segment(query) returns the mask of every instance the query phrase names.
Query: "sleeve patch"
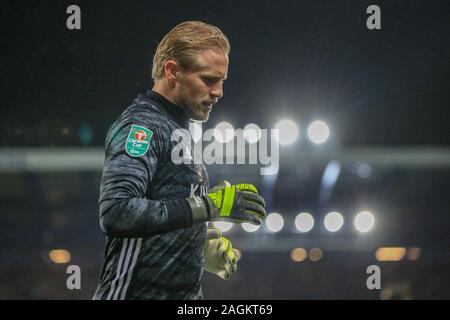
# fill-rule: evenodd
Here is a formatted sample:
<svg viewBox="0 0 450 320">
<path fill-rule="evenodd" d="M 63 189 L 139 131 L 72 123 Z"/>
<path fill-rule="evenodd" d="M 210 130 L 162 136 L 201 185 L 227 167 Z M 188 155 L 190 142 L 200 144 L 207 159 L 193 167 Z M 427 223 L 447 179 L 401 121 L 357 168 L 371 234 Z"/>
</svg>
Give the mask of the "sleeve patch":
<svg viewBox="0 0 450 320">
<path fill-rule="evenodd" d="M 153 135 L 153 131 L 141 126 L 135 125 L 133 124 L 128 135 L 125 145 L 125 149 L 128 155 L 132 157 L 139 157 L 144 155 L 148 150 L 150 145 L 150 141 Z"/>
</svg>

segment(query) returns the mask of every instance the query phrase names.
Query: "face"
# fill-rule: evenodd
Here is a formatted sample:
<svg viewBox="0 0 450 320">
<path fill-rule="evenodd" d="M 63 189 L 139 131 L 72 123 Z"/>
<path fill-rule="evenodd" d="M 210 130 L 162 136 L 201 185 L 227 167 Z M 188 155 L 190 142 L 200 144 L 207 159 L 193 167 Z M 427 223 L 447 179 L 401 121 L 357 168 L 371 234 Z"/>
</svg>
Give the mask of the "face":
<svg viewBox="0 0 450 320">
<path fill-rule="evenodd" d="M 178 86 L 177 105 L 182 106 L 186 111 L 189 117 L 194 120 L 201 121 L 207 121 L 213 106 L 223 95 L 223 81 L 227 78 L 228 66 L 228 58 L 227 54 L 210 50 L 205 50 L 198 58 L 198 68 L 190 71 L 180 72 L 179 82 L 177 81 Z"/>
</svg>

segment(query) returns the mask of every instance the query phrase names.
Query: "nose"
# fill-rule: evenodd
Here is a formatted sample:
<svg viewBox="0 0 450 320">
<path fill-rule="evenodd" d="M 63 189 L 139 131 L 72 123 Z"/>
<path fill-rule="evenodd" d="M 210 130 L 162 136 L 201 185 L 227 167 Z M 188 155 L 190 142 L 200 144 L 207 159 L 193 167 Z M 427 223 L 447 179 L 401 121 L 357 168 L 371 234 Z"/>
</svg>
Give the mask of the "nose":
<svg viewBox="0 0 450 320">
<path fill-rule="evenodd" d="M 220 83 L 215 86 L 214 86 L 210 92 L 210 96 L 215 99 L 220 99 L 223 95 L 223 85 L 224 84 Z"/>
</svg>

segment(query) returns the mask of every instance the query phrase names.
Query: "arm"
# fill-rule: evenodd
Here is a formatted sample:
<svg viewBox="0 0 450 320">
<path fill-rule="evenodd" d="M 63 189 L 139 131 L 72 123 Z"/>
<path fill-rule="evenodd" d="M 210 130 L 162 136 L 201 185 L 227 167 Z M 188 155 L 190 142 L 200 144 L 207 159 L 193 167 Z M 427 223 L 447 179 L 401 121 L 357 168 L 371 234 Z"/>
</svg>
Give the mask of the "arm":
<svg viewBox="0 0 450 320">
<path fill-rule="evenodd" d="M 156 170 L 158 160 L 161 159 L 170 140 L 170 133 L 166 132 L 151 119 L 140 116 L 139 120 L 134 117 L 118 121 L 108 133 L 104 166 L 101 184 L 99 204 L 100 210 L 100 225 L 106 235 L 114 237 L 130 237 L 149 236 L 191 226 L 193 221 L 191 212 L 186 199 L 172 200 L 151 200 L 146 198 L 147 190 Z M 134 150 L 127 143 L 131 130 L 137 130 L 133 125 L 146 128 L 148 147 Z"/>
</svg>

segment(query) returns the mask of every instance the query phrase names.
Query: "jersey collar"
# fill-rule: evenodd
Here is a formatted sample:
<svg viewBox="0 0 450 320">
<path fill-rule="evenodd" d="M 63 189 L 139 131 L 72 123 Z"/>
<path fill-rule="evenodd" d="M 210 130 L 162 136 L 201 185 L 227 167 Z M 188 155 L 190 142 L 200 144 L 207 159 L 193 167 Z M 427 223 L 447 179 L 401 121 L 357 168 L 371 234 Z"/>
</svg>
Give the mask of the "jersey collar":
<svg viewBox="0 0 450 320">
<path fill-rule="evenodd" d="M 189 128 L 189 125 L 190 119 L 182 108 L 174 104 L 166 98 L 158 93 L 152 90 L 148 90 L 145 95 L 152 100 L 159 102 L 160 105 L 175 119 L 178 124 L 184 128 Z"/>
</svg>

